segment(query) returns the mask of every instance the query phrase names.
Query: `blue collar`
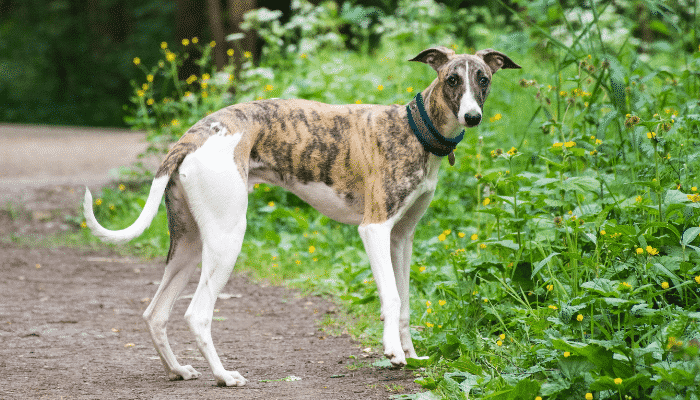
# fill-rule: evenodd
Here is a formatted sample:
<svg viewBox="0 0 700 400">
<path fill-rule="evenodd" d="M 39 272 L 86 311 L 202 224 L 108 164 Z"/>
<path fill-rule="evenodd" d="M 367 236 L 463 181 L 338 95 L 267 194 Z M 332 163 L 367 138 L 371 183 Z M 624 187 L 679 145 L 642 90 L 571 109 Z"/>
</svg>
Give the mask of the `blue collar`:
<svg viewBox="0 0 700 400">
<path fill-rule="evenodd" d="M 463 130 L 457 137 L 451 138 L 444 137 L 433 124 L 428 115 L 425 108 L 421 93 L 419 92 L 411 102 L 407 105 L 408 121 L 412 131 L 425 149 L 431 153 L 441 157 L 449 155 L 450 164 L 454 166 L 454 158 L 453 151 L 459 142 L 463 139 L 465 131 Z"/>
</svg>

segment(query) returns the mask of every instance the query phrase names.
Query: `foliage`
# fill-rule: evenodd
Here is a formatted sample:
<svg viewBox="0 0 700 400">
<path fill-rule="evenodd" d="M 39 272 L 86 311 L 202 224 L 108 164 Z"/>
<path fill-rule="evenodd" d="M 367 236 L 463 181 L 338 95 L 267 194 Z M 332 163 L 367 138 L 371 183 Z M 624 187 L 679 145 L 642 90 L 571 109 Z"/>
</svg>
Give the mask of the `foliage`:
<svg viewBox="0 0 700 400">
<path fill-rule="evenodd" d="M 103 126 L 122 126 L 123 106 L 128 100 L 128 84 L 134 73 L 131 62 L 133 52 L 140 53 L 144 62 L 153 63 L 154 59 L 140 50 L 149 49 L 173 36 L 171 23 L 174 13 L 174 3 L 160 0 L 89 1 L 85 2 L 58 0 L 49 2 L 33 0 L 25 1 L 6 0 L 0 4 L 0 121 Z"/>
<path fill-rule="evenodd" d="M 520 27 L 491 26 L 498 34 L 471 39 L 505 52 L 524 67 L 521 72 L 503 71 L 495 76 L 483 123 L 472 131 L 456 151 L 457 165 L 444 167 L 436 196 L 416 235 L 411 273 L 413 338 L 420 353 L 430 355 L 429 361 L 409 360 L 424 388 L 441 398 L 558 399 L 697 399 L 700 382 L 700 238 L 700 194 L 698 190 L 700 115 L 700 47 L 684 52 L 696 28 L 653 1 L 644 9 L 661 11 L 653 26 L 666 34 L 673 53 L 662 52 L 662 42 L 642 44 L 633 37 L 635 22 L 604 1 L 587 8 L 550 6 L 522 1 L 512 19 L 522 19 Z M 261 66 L 244 65 L 236 95 L 227 102 L 269 97 L 299 97 L 334 103 L 404 103 L 434 78 L 433 71 L 421 64 L 404 62 L 431 43 L 442 43 L 466 52 L 447 25 L 449 10 L 429 1 L 402 2 L 399 10 L 372 28 L 382 33 L 377 55 L 345 50 L 338 41 L 319 39 L 308 53 L 299 49 L 312 36 L 294 35 L 263 10 L 249 16 L 265 40 L 284 53 L 267 52 Z M 337 294 L 358 314 L 377 314 L 378 301 L 365 255 L 354 228 L 336 224 L 309 208 L 297 198 L 274 187 L 259 184 L 250 196 L 249 230 L 238 266 L 275 282 L 283 280 L 314 290 Z M 202 88 L 192 88 L 193 103 L 174 96 L 168 112 L 149 107 L 137 93 L 135 122 L 147 117 L 154 132 L 175 133 L 169 120 L 193 122 L 217 103 L 202 98 Z M 291 24 L 307 23 L 309 35 L 334 33 L 341 15 L 327 2 L 314 9 L 298 2 L 300 19 Z M 114 203 L 120 215 L 102 209 L 97 217 L 121 228 L 136 219 L 132 200 L 116 204 L 127 192 L 107 191 L 101 198 L 102 206 Z M 151 232 L 142 239 L 157 252 L 164 252 L 163 233 Z M 362 320 L 362 328 L 370 339 L 379 337 L 379 322 Z M 412 43 L 404 35 L 426 27 Z M 162 68 L 163 79 L 176 79 L 172 69 Z M 165 225 L 162 210 L 152 228 Z M 146 191 L 127 195 L 144 199 Z"/>
</svg>

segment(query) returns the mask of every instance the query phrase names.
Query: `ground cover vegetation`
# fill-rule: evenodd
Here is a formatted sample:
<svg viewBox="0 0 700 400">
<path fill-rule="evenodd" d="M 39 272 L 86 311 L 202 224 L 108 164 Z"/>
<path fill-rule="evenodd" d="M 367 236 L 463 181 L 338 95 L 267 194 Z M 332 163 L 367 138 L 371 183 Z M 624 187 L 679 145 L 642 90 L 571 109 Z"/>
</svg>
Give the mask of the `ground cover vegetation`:
<svg viewBox="0 0 700 400">
<path fill-rule="evenodd" d="M 134 83 L 132 125 L 148 132 L 152 152 L 159 153 L 203 115 L 231 103 L 272 97 L 305 98 L 331 103 L 406 103 L 434 79 L 433 71 L 421 64 L 405 62 L 423 49 L 440 43 L 461 53 L 489 46 L 504 52 L 524 67 L 518 72 L 496 74 L 482 125 L 469 131 L 456 151 L 457 165 L 444 164 L 435 198 L 417 231 L 411 270 L 412 333 L 419 353 L 430 356 L 429 360 L 408 360 L 427 393 L 397 398 L 582 399 L 697 399 L 700 388 L 700 182 L 697 173 L 700 163 L 700 51 L 698 47 L 697 2 L 671 6 L 655 1 L 604 1 L 564 6 L 545 1 L 504 3 L 500 14 L 487 7 L 459 10 L 423 0 L 400 2 L 394 14 L 351 4 L 293 2 L 293 16 L 282 24 L 276 12 L 262 9 L 246 15 L 246 27 L 255 28 L 266 43 L 260 65 L 245 62 L 237 77 L 231 69 L 215 71 L 206 55 L 216 43 L 201 43 L 196 39 L 161 45 L 162 60 L 152 67 L 133 59 L 144 78 Z M 357 316 L 352 332 L 379 350 L 378 298 L 356 228 L 334 223 L 281 189 L 259 184 L 251 194 L 246 239 L 237 267 L 274 282 L 287 282 L 311 291 L 335 294 Z M 105 189 L 95 203 L 97 218 L 113 229 L 133 223 L 149 191 L 139 184 L 149 173 L 137 168 L 126 174 L 122 185 Z M 148 231 L 130 245 L 149 255 L 164 255 L 169 241 L 163 208 Z M 201 46 L 203 74 L 178 81 L 177 70 L 185 46 Z M 339 34 L 339 25 L 352 21 L 352 50 Z M 85 241 L 95 241 L 85 229 Z"/>
</svg>

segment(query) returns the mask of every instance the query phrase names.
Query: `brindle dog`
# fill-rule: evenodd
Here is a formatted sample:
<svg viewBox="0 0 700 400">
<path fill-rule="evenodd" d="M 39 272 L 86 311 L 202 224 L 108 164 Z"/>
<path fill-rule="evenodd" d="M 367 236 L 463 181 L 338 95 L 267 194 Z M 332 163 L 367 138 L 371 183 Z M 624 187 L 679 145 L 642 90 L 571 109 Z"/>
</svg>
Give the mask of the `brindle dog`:
<svg viewBox="0 0 700 400">
<path fill-rule="evenodd" d="M 156 349 L 170 379 L 193 379 L 202 375 L 190 366 L 179 365 L 168 343 L 166 325 L 173 304 L 201 259 L 202 267 L 199 284 L 185 316 L 202 354 L 206 358 L 219 385 L 242 386 L 247 380 L 237 372 L 225 370 L 214 348 L 211 336 L 211 322 L 216 299 L 228 279 L 240 250 L 245 230 L 248 192 L 254 184 L 264 182 L 286 188 L 327 216 L 343 223 L 356 224 L 368 255 L 381 303 L 384 352 L 394 366 L 405 366 L 407 357 L 416 357 L 409 330 L 409 272 L 414 230 L 433 197 L 442 158 L 447 154 L 454 163 L 452 151 L 461 137 L 458 127 L 472 127 L 480 124 L 483 104 L 489 92 L 492 75 L 501 68 L 521 68 L 504 54 L 488 48 L 473 55 L 455 53 L 443 46 L 424 50 L 411 60 L 429 64 L 437 73 L 438 77 L 406 106 L 360 105 L 331 105 L 305 100 L 265 100 L 229 106 L 206 117 L 192 126 L 170 150 L 156 173 L 146 205 L 136 222 L 126 229 L 115 231 L 106 230 L 95 220 L 90 191 L 86 191 L 84 210 L 87 224 L 96 236 L 111 242 L 127 241 L 141 234 L 151 222 L 165 193 L 171 243 L 163 279 L 144 316 Z"/>
</svg>

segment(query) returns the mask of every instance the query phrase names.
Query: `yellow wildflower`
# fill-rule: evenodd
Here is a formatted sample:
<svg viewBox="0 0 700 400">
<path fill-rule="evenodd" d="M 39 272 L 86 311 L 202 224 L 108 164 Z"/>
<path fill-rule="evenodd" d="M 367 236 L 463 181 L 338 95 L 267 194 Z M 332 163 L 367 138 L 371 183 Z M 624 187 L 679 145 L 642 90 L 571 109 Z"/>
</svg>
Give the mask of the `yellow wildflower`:
<svg viewBox="0 0 700 400">
<path fill-rule="evenodd" d="M 214 47 L 216 46 L 216 42 L 215 41 L 211 41 L 209 45 L 209 46 L 213 48 Z"/>
<path fill-rule="evenodd" d="M 561 142 L 557 142 L 552 145 L 553 148 L 560 148 L 562 147 L 564 143 Z"/>
<path fill-rule="evenodd" d="M 265 86 L 265 91 L 272 91 L 273 89 L 273 85 L 272 85 L 269 84 Z"/>
<path fill-rule="evenodd" d="M 174 126 L 179 126 L 179 121 L 177 119 L 173 119 L 171 122 L 171 125 Z"/>
<path fill-rule="evenodd" d="M 166 52 L 166 60 L 170 62 L 174 61 L 176 58 L 176 57 L 175 53 L 169 52 L 170 51 Z"/>
<path fill-rule="evenodd" d="M 191 41 L 193 44 L 197 44 L 199 40 L 198 37 L 193 37 Z"/>
<path fill-rule="evenodd" d="M 554 289 L 554 285 L 552 284 L 550 284 L 546 286 L 546 288 L 548 291 L 552 291 Z"/>
<path fill-rule="evenodd" d="M 465 233 L 461 232 L 459 232 L 458 235 L 459 238 L 463 238 L 467 235 Z"/>
<path fill-rule="evenodd" d="M 606 233 L 606 231 L 605 230 L 601 230 L 600 233 L 600 235 L 605 235 Z"/>
<path fill-rule="evenodd" d="M 488 246 L 484 243 L 482 243 L 478 246 L 482 249 L 484 249 Z"/>
<path fill-rule="evenodd" d="M 569 142 L 565 142 L 564 145 L 566 148 L 570 148 L 576 146 L 576 143 L 572 141 L 567 141 Z"/>
<path fill-rule="evenodd" d="M 383 91 L 384 87 L 384 86 L 380 84 L 380 85 L 377 86 L 377 90 L 382 91 Z"/>
<path fill-rule="evenodd" d="M 160 44 L 161 49 L 167 49 L 168 45 L 167 42 L 163 41 L 165 42 L 161 42 L 161 46 Z"/>
<path fill-rule="evenodd" d="M 622 383 L 622 379 L 620 378 L 616 378 L 615 377 L 614 382 L 616 385 L 620 385 Z"/>
<path fill-rule="evenodd" d="M 444 306 L 446 303 L 446 301 L 442 299 L 438 301 L 438 303 L 440 306 Z"/>
<path fill-rule="evenodd" d="M 270 201 L 269 203 L 268 201 L 268 206 L 270 207 L 274 207 L 275 205 L 274 201 Z"/>
<path fill-rule="evenodd" d="M 252 57 L 252 53 L 249 51 L 245 51 L 244 53 L 244 57 L 246 58 L 250 58 Z"/>
<path fill-rule="evenodd" d="M 661 288 L 664 289 L 664 290 L 669 288 L 669 286 L 668 282 L 665 281 L 661 283 Z"/>
<path fill-rule="evenodd" d="M 120 191 L 124 191 L 125 189 L 125 185 L 123 184 L 119 184 L 118 188 Z"/>
<path fill-rule="evenodd" d="M 656 133 L 654 132 L 647 132 L 647 138 L 650 139 L 654 138 L 656 137 Z"/>
<path fill-rule="evenodd" d="M 421 273 L 426 271 L 426 267 L 425 266 L 421 266 L 419 269 L 419 270 Z"/>
<path fill-rule="evenodd" d="M 96 199 L 95 204 L 96 206 L 100 206 L 102 204 L 102 200 L 103 199 L 100 198 Z"/>
<path fill-rule="evenodd" d="M 230 57 L 232 57 L 235 53 L 234 54 L 234 49 L 228 49 L 227 51 L 227 55 Z"/>
<path fill-rule="evenodd" d="M 651 247 L 653 246 L 648 246 L 647 245 L 646 250 L 648 254 L 654 256 L 652 255 L 657 255 L 659 253 L 658 250 L 658 249 Z"/>
<path fill-rule="evenodd" d="M 470 239 L 473 241 L 476 241 L 478 239 L 478 235 L 476 233 L 472 235 L 471 235 Z"/>
<path fill-rule="evenodd" d="M 499 338 L 502 340 L 504 340 L 506 336 L 503 332 L 502 334 L 499 335 Z"/>
<path fill-rule="evenodd" d="M 413 87 L 407 87 L 407 92 L 410 93 L 413 91 Z"/>
<path fill-rule="evenodd" d="M 644 249 L 640 248 L 636 248 L 636 252 L 638 255 L 642 255 L 644 253 Z"/>
<path fill-rule="evenodd" d="M 432 308 L 427 308 L 426 312 L 429 314 L 432 313 Z"/>
<path fill-rule="evenodd" d="M 637 203 L 641 203 L 643 200 L 642 196 L 638 195 L 639 196 L 636 196 L 635 200 Z"/>
<path fill-rule="evenodd" d="M 451 234 L 451 230 L 449 229 L 445 230 L 442 232 L 446 235 L 447 235 Z"/>
<path fill-rule="evenodd" d="M 578 314 L 576 318 L 578 322 L 584 321 L 583 320 L 584 318 L 582 314 Z"/>
<path fill-rule="evenodd" d="M 135 65 L 139 65 L 141 61 L 139 57 L 135 57 L 133 60 L 133 62 Z"/>
<path fill-rule="evenodd" d="M 429 328 L 431 328 L 435 325 L 429 322 L 426 322 L 426 326 Z"/>
<path fill-rule="evenodd" d="M 499 346 L 503 346 L 501 345 L 503 344 L 501 340 L 499 340 L 495 343 Z"/>
<path fill-rule="evenodd" d="M 593 400 L 593 396 L 592 393 L 586 393 L 585 398 L 585 400 Z"/>
<path fill-rule="evenodd" d="M 557 310 L 558 309 L 557 306 L 553 305 L 550 305 L 547 307 L 553 310 Z"/>
<path fill-rule="evenodd" d="M 314 246 L 312 245 L 313 246 L 309 246 L 308 252 L 311 254 L 313 254 L 316 250 Z"/>
<path fill-rule="evenodd" d="M 566 351 L 567 352 L 563 352 L 565 353 L 563 354 L 565 358 L 568 358 L 570 356 L 570 352 Z"/>
<path fill-rule="evenodd" d="M 446 240 L 446 235 L 443 233 L 438 236 L 438 240 L 441 241 L 441 242 Z"/>
<path fill-rule="evenodd" d="M 190 42 L 189 39 L 185 38 L 184 40 L 183 38 L 181 42 L 183 46 L 188 46 Z"/>
<path fill-rule="evenodd" d="M 489 205 L 491 201 L 490 198 L 485 198 L 483 201 L 483 205 L 485 206 Z"/>
</svg>

